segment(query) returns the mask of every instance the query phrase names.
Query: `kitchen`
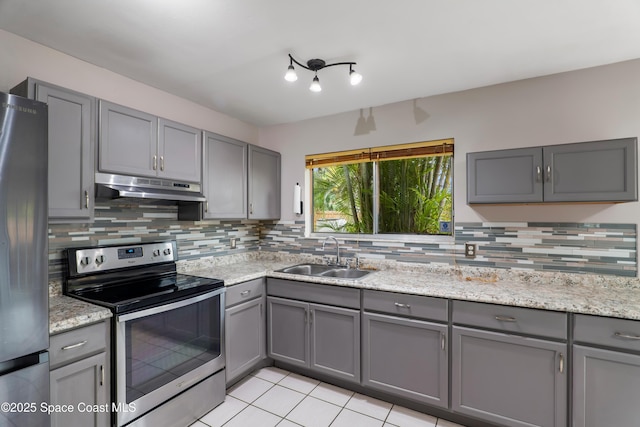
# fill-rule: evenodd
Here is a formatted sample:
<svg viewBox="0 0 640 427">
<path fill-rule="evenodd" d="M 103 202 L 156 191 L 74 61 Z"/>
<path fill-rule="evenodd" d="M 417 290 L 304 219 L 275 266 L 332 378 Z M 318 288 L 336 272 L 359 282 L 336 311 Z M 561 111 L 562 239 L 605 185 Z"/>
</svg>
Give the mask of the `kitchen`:
<svg viewBox="0 0 640 427">
<path fill-rule="evenodd" d="M 635 231 L 638 203 L 596 204 L 473 206 L 466 204 L 465 153 L 495 149 L 524 147 L 637 136 L 640 132 L 636 121 L 640 108 L 637 101 L 640 88 L 637 78 L 640 62 L 635 60 L 453 93 L 373 107 L 378 130 L 365 135 L 353 136 L 353 129 L 360 112 L 356 111 L 293 123 L 262 127 L 253 126 L 24 39 L 3 30 L 0 39 L 7 52 L 20 52 L 19 58 L 3 62 L 2 91 L 8 91 L 29 76 L 80 92 L 276 151 L 281 154 L 282 209 L 280 220 L 237 220 L 179 221 L 175 205 L 99 201 L 95 203 L 92 223 L 62 223 L 49 225 L 49 271 L 53 287 L 60 286 L 65 269 L 63 252 L 65 248 L 92 244 L 114 244 L 173 239 L 178 242 L 179 259 L 184 262 L 253 252 L 318 253 L 319 239 L 305 237 L 304 218 L 293 215 L 293 184 L 305 182 L 304 156 L 319 151 L 336 151 L 347 148 L 387 145 L 389 141 L 406 142 L 456 137 L 454 198 L 457 233 L 454 247 L 447 241 L 435 245 L 416 244 L 412 257 L 436 260 L 448 265 L 465 265 L 461 244 L 473 233 L 486 233 L 489 240 L 498 241 L 499 228 L 518 227 L 518 237 L 494 246 L 490 255 L 484 255 L 481 243 L 476 261 L 491 266 L 510 263 L 513 249 L 532 246 L 527 240 L 532 234 L 545 235 L 550 224 L 573 223 L 578 230 L 594 224 L 607 229 L 606 224 L 629 225 L 628 229 L 610 232 L 607 238 L 618 234 L 620 243 L 633 241 L 627 259 L 617 260 L 613 278 L 637 273 Z M 350 240 L 342 243 L 344 252 L 394 260 L 404 259 L 395 242 L 378 241 L 374 246 Z M 566 261 L 532 255 L 530 260 L 533 270 L 566 266 Z M 412 113 L 416 103 L 431 116 L 424 123 L 417 124 Z M 577 261 L 577 268 L 586 270 L 601 262 L 596 257 Z M 230 249 L 232 238 L 236 243 L 236 249 Z M 494 228 L 483 227 L 483 223 L 492 223 Z M 548 249 L 543 242 L 538 249 Z"/>
</svg>

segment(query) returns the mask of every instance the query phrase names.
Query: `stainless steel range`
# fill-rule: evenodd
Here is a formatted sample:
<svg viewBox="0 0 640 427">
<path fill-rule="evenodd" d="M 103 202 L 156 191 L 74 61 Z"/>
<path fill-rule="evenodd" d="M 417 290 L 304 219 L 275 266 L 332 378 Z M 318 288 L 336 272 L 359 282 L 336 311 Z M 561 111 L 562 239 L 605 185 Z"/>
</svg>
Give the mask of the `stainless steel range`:
<svg viewBox="0 0 640 427">
<path fill-rule="evenodd" d="M 76 248 L 67 250 L 69 275 L 64 287 L 64 294 L 109 308 L 113 311 L 112 330 L 112 423 L 117 426 L 163 426 L 188 425 L 223 401 L 225 393 L 224 324 L 224 304 L 225 290 L 223 281 L 176 273 L 176 241 L 132 245 Z"/>
</svg>

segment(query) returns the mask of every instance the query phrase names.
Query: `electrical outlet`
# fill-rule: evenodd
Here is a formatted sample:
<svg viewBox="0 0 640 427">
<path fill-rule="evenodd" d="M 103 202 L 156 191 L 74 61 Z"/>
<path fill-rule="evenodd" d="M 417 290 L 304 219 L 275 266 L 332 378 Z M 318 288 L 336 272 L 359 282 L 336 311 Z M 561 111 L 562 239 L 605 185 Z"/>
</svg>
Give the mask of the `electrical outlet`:
<svg viewBox="0 0 640 427">
<path fill-rule="evenodd" d="M 236 247 L 236 240 L 238 239 L 234 238 L 231 238 L 230 241 L 230 247 L 231 249 L 235 249 Z"/>
<path fill-rule="evenodd" d="M 465 253 L 465 257 L 470 258 L 475 258 L 477 251 L 477 245 L 472 243 L 465 243 L 464 247 Z"/>
</svg>

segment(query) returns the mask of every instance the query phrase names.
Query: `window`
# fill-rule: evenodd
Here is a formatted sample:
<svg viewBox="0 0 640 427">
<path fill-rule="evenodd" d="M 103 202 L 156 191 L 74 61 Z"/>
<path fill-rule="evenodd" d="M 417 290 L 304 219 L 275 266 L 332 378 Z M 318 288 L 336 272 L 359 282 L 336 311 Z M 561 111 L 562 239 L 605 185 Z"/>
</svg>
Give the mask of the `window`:
<svg viewBox="0 0 640 427">
<path fill-rule="evenodd" d="M 451 235 L 452 226 L 452 173 L 453 139 L 442 140 L 305 156 L 306 164 L 312 175 L 313 208 L 312 212 L 313 232 L 377 234 Z"/>
</svg>

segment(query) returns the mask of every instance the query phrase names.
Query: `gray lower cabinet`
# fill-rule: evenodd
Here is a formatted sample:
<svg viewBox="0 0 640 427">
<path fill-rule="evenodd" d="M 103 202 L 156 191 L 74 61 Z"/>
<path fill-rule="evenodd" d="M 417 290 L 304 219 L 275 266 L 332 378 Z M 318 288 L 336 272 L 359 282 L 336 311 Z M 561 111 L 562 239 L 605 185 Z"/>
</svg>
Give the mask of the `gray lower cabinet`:
<svg viewBox="0 0 640 427">
<path fill-rule="evenodd" d="M 203 217 L 207 219 L 238 219 L 247 218 L 248 211 L 247 206 L 247 190 L 248 144 L 243 142 L 205 131 L 204 136 L 203 161 L 203 191 L 207 199 L 203 209 Z"/>
<path fill-rule="evenodd" d="M 418 320 L 365 312 L 362 321 L 362 342 L 363 348 L 362 385 L 432 405 L 448 408 L 448 328 L 446 324 L 440 324 Z"/>
<path fill-rule="evenodd" d="M 359 292 L 355 289 L 346 289 L 330 286 L 305 284 L 301 286 L 295 282 L 269 279 L 268 285 L 267 312 L 268 356 L 277 361 L 281 361 L 291 365 L 306 368 L 338 378 L 357 383 L 360 381 L 360 310 L 323 304 L 311 303 L 298 299 L 281 298 L 291 286 L 299 288 L 293 291 L 292 297 L 304 298 L 308 301 L 321 300 L 341 300 L 340 294 L 344 291 L 346 304 L 359 304 Z M 326 294 L 322 293 L 322 288 L 328 288 Z M 275 297 L 272 293 L 280 295 Z"/>
<path fill-rule="evenodd" d="M 362 347 L 362 385 L 430 405 L 447 408 L 449 403 L 449 380 L 448 303 L 446 299 L 371 290 L 363 290 Z"/>
<path fill-rule="evenodd" d="M 573 427 L 620 426 L 638 426 L 638 410 L 640 391 L 640 322 L 636 321 L 583 315 L 576 315 L 574 325 L 574 342 L 578 343 L 573 346 Z"/>
<path fill-rule="evenodd" d="M 226 371 L 226 383 L 230 384 L 252 370 L 266 358 L 266 333 L 265 328 L 266 312 L 264 292 L 264 279 L 258 279 L 229 287 L 227 291 L 225 318 L 225 349 Z"/>
<path fill-rule="evenodd" d="M 279 219 L 281 215 L 281 154 L 261 147 L 250 145 L 248 156 L 248 187 L 249 219 Z"/>
<path fill-rule="evenodd" d="M 50 375 L 50 391 L 51 405 L 66 405 L 73 410 L 67 411 L 57 411 L 51 414 L 51 427 L 79 426 L 94 427 L 106 427 L 110 425 L 111 409 L 110 405 L 109 370 L 109 326 L 103 322 L 52 336 L 50 343 L 51 368 Z"/>
<path fill-rule="evenodd" d="M 471 204 L 476 203 L 522 203 L 545 202 L 621 202 L 638 200 L 637 183 L 638 179 L 637 166 L 637 138 L 618 139 L 515 149 L 467 153 L 467 202 Z"/>
<path fill-rule="evenodd" d="M 93 220 L 94 212 L 94 146 L 96 130 L 95 98 L 44 82 L 29 78 L 11 91 L 16 94 L 48 103 L 48 213 L 50 222 L 69 222 L 78 221 L 89 222 Z"/>
<path fill-rule="evenodd" d="M 494 424 L 511 427 L 565 427 L 568 420 L 568 376 L 569 368 L 567 336 L 568 319 L 566 313 L 454 300 L 452 304 L 452 340 L 451 379 L 452 396 L 451 409 L 456 412 L 475 417 Z"/>
</svg>

